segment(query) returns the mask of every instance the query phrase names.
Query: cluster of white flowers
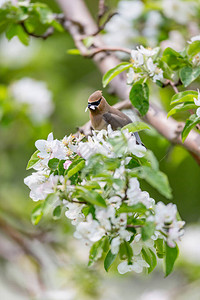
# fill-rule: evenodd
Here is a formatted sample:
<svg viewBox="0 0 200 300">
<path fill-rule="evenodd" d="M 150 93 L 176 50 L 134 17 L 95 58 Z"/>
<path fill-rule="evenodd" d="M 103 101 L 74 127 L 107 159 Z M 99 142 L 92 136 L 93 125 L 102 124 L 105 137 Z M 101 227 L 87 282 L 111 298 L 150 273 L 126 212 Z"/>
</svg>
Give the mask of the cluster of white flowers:
<svg viewBox="0 0 200 300">
<path fill-rule="evenodd" d="M 37 39 L 30 39 L 30 42 L 28 47 L 23 44 L 19 41 L 18 37 L 14 37 L 10 40 L 9 41 L 6 37 L 2 36 L 0 40 L 0 54 L 1 64 L 7 66 L 11 69 L 15 69 L 23 66 L 27 64 L 31 61 L 33 57 L 37 55 L 39 50 L 40 44 Z"/>
<path fill-rule="evenodd" d="M 127 129 L 123 131 L 123 135 L 127 143 L 123 143 L 123 145 L 119 150 L 117 153 L 113 151 L 113 148 L 111 143 L 109 143 L 109 139 L 110 139 L 123 136 L 120 130 L 114 131 L 112 130 L 110 125 L 109 124 L 107 130 L 102 130 L 98 132 L 93 132 L 93 136 L 88 138 L 88 142 L 80 142 L 77 151 L 84 159 L 89 159 L 89 157 L 97 153 L 100 153 L 108 157 L 119 157 L 125 154 L 126 153 L 131 153 L 136 156 L 139 157 L 145 156 L 144 155 L 146 151 L 146 148 L 140 144 L 141 145 L 137 145 L 135 135 L 130 132 Z"/>
<path fill-rule="evenodd" d="M 126 260 L 119 264 L 118 269 L 119 273 L 123 274 L 130 271 L 142 272 L 144 267 L 149 267 L 148 263 L 143 259 L 142 250 L 145 246 L 155 252 L 154 246 L 154 242 L 158 237 L 166 240 L 171 247 L 175 247 L 175 242 L 179 239 L 182 234 L 183 222 L 178 222 L 176 219 L 177 210 L 175 205 L 170 204 L 166 206 L 160 202 L 156 204 L 146 191 L 141 191 L 138 179 L 134 177 L 129 177 L 129 171 L 126 167 L 130 160 L 130 155 L 133 154 L 138 158 L 144 156 L 146 149 L 143 145 L 137 145 L 135 136 L 127 130 L 119 131 L 121 130 L 113 131 L 109 125 L 107 132 L 105 129 L 98 132 L 93 132 L 93 136 L 84 142 L 83 136 L 77 137 L 67 136 L 61 141 L 53 138 L 53 133 L 49 134 L 47 140 L 39 140 L 35 143 L 37 150 L 36 154 L 39 160 L 32 166 L 36 172 L 24 179 L 25 184 L 31 189 L 30 196 L 34 201 L 45 200 L 48 195 L 54 193 L 56 203 L 63 205 L 66 210 L 65 215 L 72 223 L 76 228 L 74 235 L 75 238 L 83 240 L 87 245 L 91 246 L 105 237 L 109 237 L 110 241 L 110 250 L 113 255 L 117 255 L 122 244 L 127 243 L 132 248 L 133 256 L 131 262 Z M 54 174 L 48 165 L 51 159 L 58 159 L 63 164 L 64 170 L 67 170 L 74 159 L 77 159 L 77 155 L 83 158 L 87 167 L 90 161 L 90 157 L 97 153 L 113 159 L 113 158 L 121 160 L 120 164 L 112 173 L 113 179 L 124 181 L 124 188 L 115 183 L 112 184 L 111 190 L 105 194 L 105 187 L 106 183 L 105 179 L 99 178 L 92 178 L 99 183 L 98 193 L 105 199 L 106 206 L 99 206 L 95 203 L 92 210 L 85 214 L 84 212 L 88 207 L 87 202 L 80 200 L 75 192 L 76 188 L 85 190 L 87 183 L 86 179 L 81 179 L 77 185 L 64 175 Z M 146 241 L 142 240 L 142 225 L 136 226 L 130 224 L 130 217 L 143 224 L 145 217 L 148 222 L 153 222 L 155 227 L 154 234 Z M 133 211 L 121 212 L 118 210 L 124 205 L 131 209 L 140 206 L 145 210 L 142 215 Z M 120 138 L 124 139 L 124 147 L 120 146 L 117 152 L 112 141 Z M 101 256 L 101 250 L 98 255 Z"/>
<path fill-rule="evenodd" d="M 25 4 L 27 4 L 31 1 L 29 0 L 18 0 L 20 1 L 16 0 L 0 0 L 0 8 L 6 3 L 11 3 L 13 5 L 17 5 L 21 3 L 24 5 Z"/>
<path fill-rule="evenodd" d="M 141 0 L 137 0 L 135 1 L 120 1 L 118 5 L 118 14 L 112 17 L 112 19 L 106 24 L 106 28 L 105 28 L 107 33 L 103 36 L 103 38 L 106 44 L 114 46 L 130 46 L 131 40 L 134 36 L 138 36 L 138 31 L 133 28 L 132 24 L 133 20 L 137 19 L 142 13 L 144 6 L 144 5 Z"/>
<path fill-rule="evenodd" d="M 48 118 L 52 113 L 54 109 L 54 105 L 52 99 L 52 93 L 48 90 L 45 82 L 35 80 L 31 78 L 25 77 L 13 83 L 10 88 L 10 92 L 13 97 L 19 104 L 23 104 L 27 105 L 28 113 L 33 122 L 39 123 L 42 122 Z"/>
<path fill-rule="evenodd" d="M 70 149 L 74 147 L 72 143 L 73 136 L 66 137 L 61 141 L 53 138 L 53 134 L 51 132 L 48 136 L 47 140 L 37 140 L 35 144 L 38 151 L 37 155 L 40 159 L 33 167 L 34 170 L 37 170 L 37 172 L 34 172 L 30 175 L 24 179 L 25 184 L 30 188 L 30 197 L 34 201 L 42 200 L 46 198 L 48 194 L 55 192 L 57 189 L 64 190 L 67 183 L 64 181 L 64 177 L 56 175 L 50 174 L 50 170 L 48 167 L 48 163 L 50 159 L 55 158 L 66 161 L 63 164 L 64 169 L 67 169 L 72 162 L 71 161 L 70 157 L 74 152 Z"/>
<path fill-rule="evenodd" d="M 178 23 L 183 24 L 187 24 L 188 22 L 195 13 L 195 5 L 196 7 L 195 1 L 174 0 L 173 0 L 163 0 L 162 3 L 163 8 L 163 12 L 165 16 L 174 20 Z"/>
<path fill-rule="evenodd" d="M 198 88 L 198 97 L 193 99 L 195 100 L 194 101 L 195 105 L 199 106 L 196 111 L 196 115 L 200 118 L 200 93 Z"/>
<path fill-rule="evenodd" d="M 133 68 L 129 69 L 128 78 L 128 84 L 130 84 L 136 80 L 145 76 L 149 76 L 155 83 L 158 80 L 162 82 L 164 80 L 163 75 L 163 70 L 157 66 L 157 63 L 154 63 L 154 60 L 157 55 L 159 51 L 159 48 L 149 49 L 145 48 L 142 46 L 138 47 L 137 46 L 137 50 L 133 50 L 131 51 L 131 55 L 133 62 Z M 140 68 L 140 73 L 134 72 L 134 68 Z"/>
<path fill-rule="evenodd" d="M 156 227 L 157 230 L 162 232 L 163 234 L 167 236 L 167 242 L 170 247 L 175 247 L 175 241 L 179 240 L 182 236 L 184 232 L 183 227 L 185 223 L 184 221 L 178 221 L 177 218 L 177 208 L 175 204 L 169 203 L 168 205 L 164 205 L 162 202 L 158 202 L 155 208 L 155 216 L 150 219 L 155 221 Z"/>
</svg>

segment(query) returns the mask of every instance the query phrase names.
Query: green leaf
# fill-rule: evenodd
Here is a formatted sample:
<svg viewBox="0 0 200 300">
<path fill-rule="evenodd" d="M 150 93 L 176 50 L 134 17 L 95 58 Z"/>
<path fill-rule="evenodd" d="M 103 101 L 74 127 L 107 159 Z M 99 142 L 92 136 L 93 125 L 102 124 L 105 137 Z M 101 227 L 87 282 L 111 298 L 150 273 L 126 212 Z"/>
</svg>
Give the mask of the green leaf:
<svg viewBox="0 0 200 300">
<path fill-rule="evenodd" d="M 62 210 L 61 205 L 58 205 L 53 211 L 53 219 L 56 220 L 60 218 L 61 216 L 61 214 Z"/>
<path fill-rule="evenodd" d="M 86 205 L 88 206 L 84 206 L 82 209 L 82 212 L 86 218 L 90 213 L 91 213 L 94 219 L 95 217 L 95 210 L 94 206 L 90 205 Z"/>
<path fill-rule="evenodd" d="M 144 158 L 147 159 L 147 162 L 150 163 L 151 168 L 158 171 L 159 169 L 159 163 L 156 157 L 152 151 L 151 150 L 147 150 L 144 157 L 142 159 Z"/>
<path fill-rule="evenodd" d="M 119 254 L 121 259 L 124 259 L 122 260 L 126 259 L 128 260 L 128 264 L 131 264 L 132 262 L 133 252 L 132 248 L 128 242 L 126 241 L 124 241 L 124 242 L 120 244 Z"/>
<path fill-rule="evenodd" d="M 155 229 L 155 225 L 154 222 L 147 222 L 142 228 L 142 240 L 145 241 L 151 238 L 151 237 L 154 233 Z"/>
<path fill-rule="evenodd" d="M 187 48 L 187 54 L 192 57 L 199 53 L 200 51 L 200 41 L 195 41 L 190 44 L 189 45 Z"/>
<path fill-rule="evenodd" d="M 180 112 L 186 111 L 191 109 L 195 109 L 196 107 L 197 106 L 193 103 L 189 102 L 190 103 L 184 102 L 186 103 L 181 103 L 177 105 L 168 112 L 167 117 L 171 117 L 170 116 Z"/>
<path fill-rule="evenodd" d="M 29 44 L 29 36 L 19 24 L 17 27 L 17 35 L 20 41 L 26 46 L 30 45 Z"/>
<path fill-rule="evenodd" d="M 163 71 L 163 77 L 167 79 L 172 80 L 173 78 L 173 70 L 172 72 L 171 68 L 169 68 L 168 64 L 160 59 L 158 61 L 158 65 Z M 163 85 L 162 82 L 161 84 Z"/>
<path fill-rule="evenodd" d="M 192 129 L 193 128 L 198 124 L 200 123 L 200 116 L 199 118 L 196 114 L 192 114 L 194 115 L 191 115 L 189 119 L 186 120 L 185 126 L 182 132 L 182 141 L 184 142 L 187 137 L 189 133 Z"/>
<path fill-rule="evenodd" d="M 111 80 L 119 74 L 124 71 L 130 68 L 131 66 L 132 68 L 132 64 L 131 64 L 128 62 L 124 62 L 122 63 L 121 63 L 115 67 L 111 69 L 105 74 L 104 75 L 102 80 L 103 86 L 104 87 L 106 87 Z"/>
<path fill-rule="evenodd" d="M 200 73 L 200 67 L 193 68 L 188 66 L 185 67 L 180 70 L 180 78 L 184 86 L 186 87 L 193 82 L 193 81 L 199 77 Z"/>
<path fill-rule="evenodd" d="M 195 99 L 198 95 L 198 92 L 197 91 L 189 90 L 188 91 L 180 92 L 179 93 L 174 95 L 171 100 L 171 105 L 184 102 L 193 102 L 194 104 L 194 97 Z"/>
<path fill-rule="evenodd" d="M 135 108 L 137 108 L 141 115 L 144 116 L 147 112 L 149 108 L 149 89 L 147 84 L 145 83 L 141 84 L 137 83 L 132 86 L 129 96 L 131 102 Z"/>
<path fill-rule="evenodd" d="M 166 252 L 165 261 L 165 272 L 166 278 L 173 270 L 174 264 L 178 256 L 179 251 L 178 248 L 177 244 L 176 247 L 172 248 L 167 245 L 167 243 L 165 243 L 165 254 Z"/>
<path fill-rule="evenodd" d="M 104 268 L 106 271 L 107 273 L 108 271 L 112 265 L 115 260 L 117 256 L 116 254 L 112 254 L 111 249 L 107 254 L 104 261 Z"/>
<path fill-rule="evenodd" d="M 43 203 L 41 203 L 37 205 L 33 210 L 31 214 L 31 221 L 33 225 L 37 225 L 41 219 L 43 215 Z"/>
<path fill-rule="evenodd" d="M 137 213 L 143 213 L 147 211 L 147 210 L 146 206 L 141 203 L 136 204 L 131 206 L 126 205 L 128 204 L 122 203 L 121 207 L 116 211 L 119 213 L 130 213 L 128 212 Z"/>
<path fill-rule="evenodd" d="M 48 167 L 53 171 L 55 171 L 57 168 L 59 164 L 59 159 L 55 158 L 51 159 L 50 159 L 48 163 Z"/>
<path fill-rule="evenodd" d="M 72 177 L 75 174 L 84 168 L 85 164 L 85 160 L 83 159 L 78 159 L 78 160 L 73 162 L 69 167 L 66 173 L 68 178 Z"/>
<path fill-rule="evenodd" d="M 97 192 L 93 190 L 88 190 L 85 188 L 77 185 L 76 190 L 80 193 L 76 195 L 77 198 L 81 198 L 80 197 L 85 200 L 85 201 L 90 203 L 94 205 L 97 205 L 103 207 L 107 207 L 106 203 L 102 196 Z"/>
<path fill-rule="evenodd" d="M 157 259 L 155 253 L 150 249 L 146 247 L 145 246 L 142 250 L 142 255 L 146 262 L 149 264 L 148 273 L 151 273 L 156 266 L 157 264 Z"/>
<path fill-rule="evenodd" d="M 34 5 L 32 6 L 35 11 L 39 17 L 42 24 L 51 24 L 54 19 L 53 13 L 52 12 L 47 5 L 40 3 L 34 3 L 36 4 L 32 4 Z"/>
<path fill-rule="evenodd" d="M 40 159 L 37 155 L 39 152 L 39 150 L 36 150 L 33 154 L 28 162 L 26 169 L 27 170 L 32 169 L 30 168 L 34 168 L 32 167 L 37 164 Z"/>
<path fill-rule="evenodd" d="M 58 166 L 58 174 L 60 175 L 64 175 L 65 171 L 63 164 L 64 164 L 65 160 L 60 160 Z"/>
<path fill-rule="evenodd" d="M 67 54 L 74 55 L 80 55 L 80 53 L 81 55 L 80 50 L 76 49 L 69 49 L 68 51 L 67 49 Z"/>
<path fill-rule="evenodd" d="M 161 59 L 163 61 L 168 64 L 169 67 L 173 70 L 177 70 L 185 66 L 187 63 L 184 57 L 178 52 L 169 47 L 164 50 L 163 55 Z"/>
<path fill-rule="evenodd" d="M 167 176 L 162 172 L 158 170 L 152 169 L 151 167 L 145 166 L 144 166 L 137 168 L 133 169 L 130 173 L 130 175 L 135 176 L 139 177 L 137 178 L 145 179 L 147 182 L 164 196 L 169 199 L 173 198 L 172 197 L 171 189 L 169 184 Z"/>
<path fill-rule="evenodd" d="M 103 253 L 103 249 L 105 241 L 105 237 L 103 237 L 103 238 L 93 244 L 90 250 L 89 257 L 88 267 L 89 266 L 90 266 L 101 257 Z"/>
<path fill-rule="evenodd" d="M 143 122 L 137 121 L 138 122 L 131 123 L 125 126 L 120 130 L 123 130 L 128 129 L 129 132 L 138 132 L 146 129 L 150 129 L 148 125 L 147 124 Z"/>
<path fill-rule="evenodd" d="M 11 23 L 8 27 L 6 31 L 6 36 L 8 40 L 10 40 L 16 35 L 17 35 L 18 30 L 18 26 L 20 26 L 14 23 Z"/>
<path fill-rule="evenodd" d="M 43 203 L 43 211 L 44 213 L 48 213 L 52 207 L 53 205 L 57 200 L 57 195 L 55 193 L 52 193 L 48 194 L 48 195 Z"/>
<path fill-rule="evenodd" d="M 159 259 L 160 257 L 160 259 L 164 257 L 165 253 L 164 247 L 164 243 L 163 239 L 157 239 L 155 242 L 156 252 Z"/>
</svg>

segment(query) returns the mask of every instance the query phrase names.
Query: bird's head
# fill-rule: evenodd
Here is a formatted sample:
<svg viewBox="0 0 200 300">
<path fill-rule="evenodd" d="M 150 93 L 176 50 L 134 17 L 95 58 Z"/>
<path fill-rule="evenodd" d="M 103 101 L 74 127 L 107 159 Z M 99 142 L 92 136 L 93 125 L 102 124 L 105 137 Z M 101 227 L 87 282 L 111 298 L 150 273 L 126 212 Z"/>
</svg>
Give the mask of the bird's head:
<svg viewBox="0 0 200 300">
<path fill-rule="evenodd" d="M 105 105 L 106 101 L 105 99 L 102 95 L 102 91 L 98 90 L 91 94 L 89 98 L 88 99 L 88 105 L 86 109 L 87 110 L 89 108 L 91 112 L 97 110 L 102 110 Z"/>
</svg>

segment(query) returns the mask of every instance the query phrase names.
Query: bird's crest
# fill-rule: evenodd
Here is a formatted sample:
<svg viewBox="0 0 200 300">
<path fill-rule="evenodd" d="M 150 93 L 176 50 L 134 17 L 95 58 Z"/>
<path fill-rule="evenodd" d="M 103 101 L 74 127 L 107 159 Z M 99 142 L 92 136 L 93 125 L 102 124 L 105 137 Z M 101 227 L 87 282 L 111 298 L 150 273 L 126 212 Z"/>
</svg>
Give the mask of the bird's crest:
<svg viewBox="0 0 200 300">
<path fill-rule="evenodd" d="M 102 96 L 102 91 L 98 90 L 96 91 L 90 95 L 89 100 L 88 98 L 88 102 L 90 102 L 90 103 L 98 101 Z"/>
</svg>

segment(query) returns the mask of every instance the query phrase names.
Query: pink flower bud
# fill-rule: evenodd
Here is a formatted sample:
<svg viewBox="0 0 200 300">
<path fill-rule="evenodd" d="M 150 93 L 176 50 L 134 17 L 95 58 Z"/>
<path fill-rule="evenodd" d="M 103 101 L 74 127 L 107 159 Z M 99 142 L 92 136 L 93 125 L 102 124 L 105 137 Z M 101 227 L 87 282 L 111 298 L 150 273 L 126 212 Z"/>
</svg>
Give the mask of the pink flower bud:
<svg viewBox="0 0 200 300">
<path fill-rule="evenodd" d="M 68 160 L 67 160 L 63 163 L 64 169 L 68 169 L 69 167 L 72 163 L 72 161 Z"/>
</svg>

